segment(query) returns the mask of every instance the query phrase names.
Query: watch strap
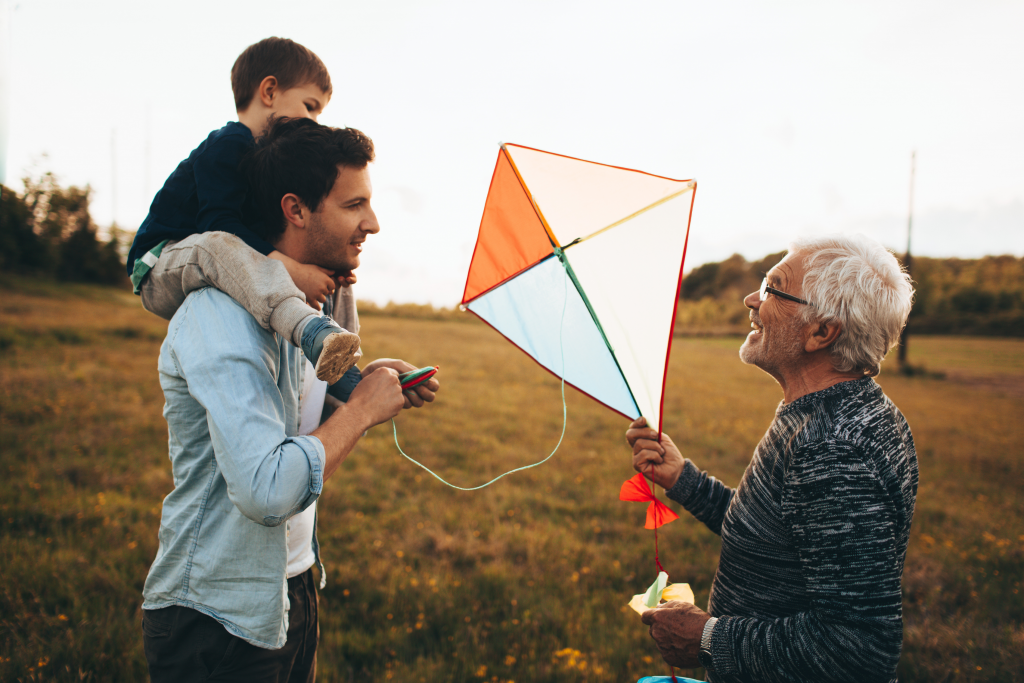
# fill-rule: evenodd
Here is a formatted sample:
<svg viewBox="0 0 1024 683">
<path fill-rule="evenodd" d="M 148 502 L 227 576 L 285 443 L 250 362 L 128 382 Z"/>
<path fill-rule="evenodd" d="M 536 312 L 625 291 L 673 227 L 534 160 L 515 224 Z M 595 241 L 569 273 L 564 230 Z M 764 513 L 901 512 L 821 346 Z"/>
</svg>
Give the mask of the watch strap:
<svg viewBox="0 0 1024 683">
<path fill-rule="evenodd" d="M 714 628 L 718 620 L 718 617 L 711 617 L 705 624 L 702 634 L 700 645 L 701 654 L 707 654 L 701 658 L 702 662 L 707 669 L 710 662 L 704 663 L 705 659 L 710 660 L 711 654 L 711 641 Z"/>
</svg>

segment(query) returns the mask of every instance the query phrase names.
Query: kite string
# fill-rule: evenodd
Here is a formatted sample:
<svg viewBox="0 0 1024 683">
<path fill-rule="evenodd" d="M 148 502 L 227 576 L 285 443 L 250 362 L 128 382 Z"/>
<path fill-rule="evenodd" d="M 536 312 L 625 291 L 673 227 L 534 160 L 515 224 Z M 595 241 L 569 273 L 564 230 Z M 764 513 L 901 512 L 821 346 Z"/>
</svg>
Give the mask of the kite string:
<svg viewBox="0 0 1024 683">
<path fill-rule="evenodd" d="M 448 482 L 429 468 L 411 457 L 403 451 L 398 441 L 397 426 L 394 419 L 392 418 L 393 433 L 396 446 L 401 455 L 411 462 L 424 470 L 440 482 L 452 488 L 463 491 L 475 491 L 486 487 L 509 475 L 539 466 L 547 462 L 558 450 L 564 438 L 567 424 L 567 406 L 565 398 L 565 362 L 563 336 L 565 315 L 567 307 L 569 276 L 567 270 L 564 282 L 563 310 L 561 315 L 559 336 L 561 359 L 561 395 L 563 406 L 563 425 L 560 437 L 553 451 L 541 461 L 514 469 L 504 473 L 481 485 L 473 487 L 462 487 Z"/>
<path fill-rule="evenodd" d="M 647 481 L 650 488 L 652 497 L 654 500 L 654 508 L 655 522 L 654 535 L 655 557 L 656 566 L 659 572 L 664 572 L 667 574 L 664 569 L 659 560 L 658 540 L 658 528 L 660 525 L 660 518 L 661 514 L 660 509 L 657 504 L 657 498 L 655 489 L 652 481 Z"/>
</svg>

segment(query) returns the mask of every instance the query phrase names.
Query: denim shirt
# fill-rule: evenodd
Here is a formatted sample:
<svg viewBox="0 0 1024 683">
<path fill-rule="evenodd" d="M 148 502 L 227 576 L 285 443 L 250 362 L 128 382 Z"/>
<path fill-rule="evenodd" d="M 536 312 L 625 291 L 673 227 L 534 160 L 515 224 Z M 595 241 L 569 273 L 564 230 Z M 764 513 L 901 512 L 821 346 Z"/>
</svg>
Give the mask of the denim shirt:
<svg viewBox="0 0 1024 683">
<path fill-rule="evenodd" d="M 326 453 L 319 438 L 297 435 L 300 418 L 299 400 L 306 362 L 300 350 L 264 328 L 232 298 L 213 288 L 191 292 L 170 322 L 157 365 L 166 402 L 164 412 L 169 432 L 169 451 L 175 488 L 163 501 L 158 551 L 145 583 L 143 609 L 158 609 L 175 605 L 191 608 L 215 618 L 232 634 L 263 648 L 278 649 L 286 642 L 288 605 L 286 571 L 287 559 L 286 520 L 311 505 L 321 494 Z M 319 565 L 319 550 L 315 530 L 312 545 Z"/>
</svg>

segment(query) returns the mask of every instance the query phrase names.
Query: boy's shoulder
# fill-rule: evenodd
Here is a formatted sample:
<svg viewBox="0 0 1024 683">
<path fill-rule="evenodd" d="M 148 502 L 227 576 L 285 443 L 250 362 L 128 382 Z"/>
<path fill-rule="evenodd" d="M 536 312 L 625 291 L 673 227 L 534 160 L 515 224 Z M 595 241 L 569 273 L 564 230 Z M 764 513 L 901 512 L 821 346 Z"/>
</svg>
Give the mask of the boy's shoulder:
<svg viewBox="0 0 1024 683">
<path fill-rule="evenodd" d="M 200 154 L 212 148 L 229 148 L 246 149 L 254 142 L 254 138 L 249 128 L 240 122 L 229 122 L 224 126 L 211 132 L 203 142 L 193 151 L 192 155 Z"/>
</svg>

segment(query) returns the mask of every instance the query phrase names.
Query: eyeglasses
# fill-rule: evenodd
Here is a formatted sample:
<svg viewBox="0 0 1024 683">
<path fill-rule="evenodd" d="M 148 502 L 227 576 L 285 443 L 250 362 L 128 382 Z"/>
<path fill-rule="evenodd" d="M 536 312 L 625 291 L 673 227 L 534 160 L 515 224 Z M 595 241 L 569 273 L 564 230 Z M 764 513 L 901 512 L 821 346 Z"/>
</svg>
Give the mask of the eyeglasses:
<svg viewBox="0 0 1024 683">
<path fill-rule="evenodd" d="M 767 278 L 764 278 L 759 289 L 759 297 L 762 302 L 766 300 L 769 294 L 777 296 L 800 304 L 809 305 L 813 305 L 807 301 L 796 297 L 769 286 L 768 283 Z"/>
</svg>

